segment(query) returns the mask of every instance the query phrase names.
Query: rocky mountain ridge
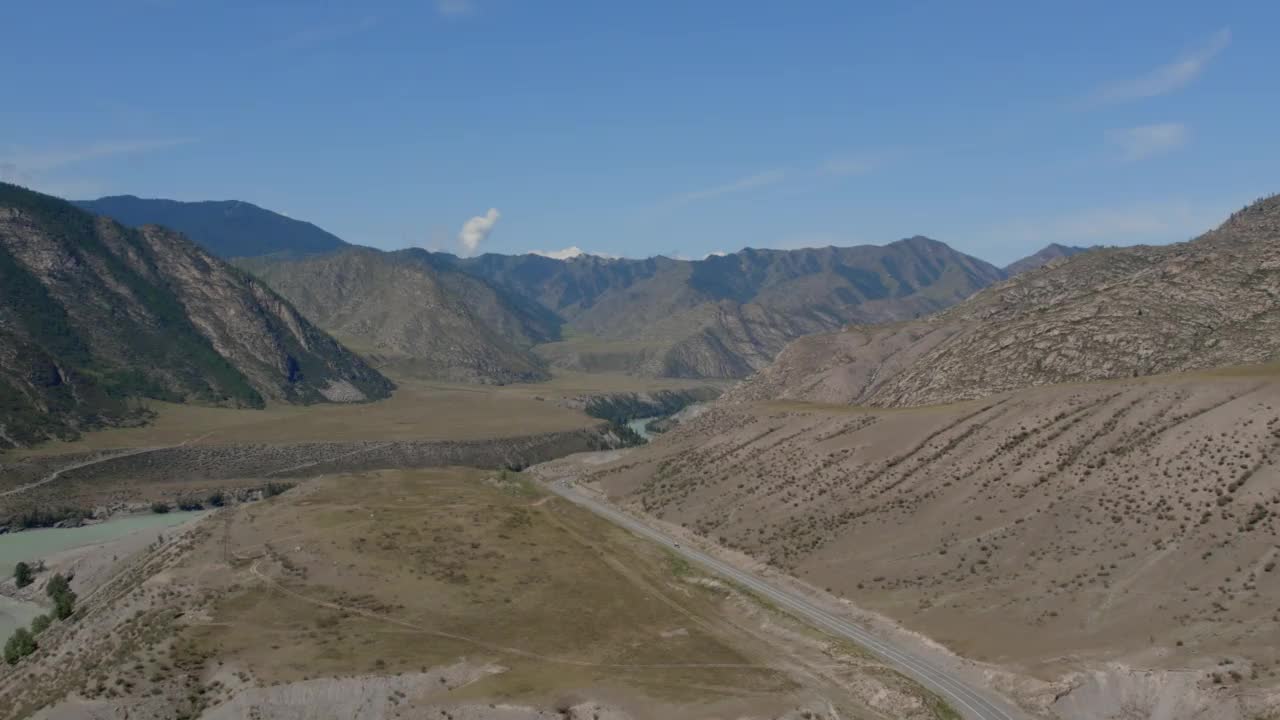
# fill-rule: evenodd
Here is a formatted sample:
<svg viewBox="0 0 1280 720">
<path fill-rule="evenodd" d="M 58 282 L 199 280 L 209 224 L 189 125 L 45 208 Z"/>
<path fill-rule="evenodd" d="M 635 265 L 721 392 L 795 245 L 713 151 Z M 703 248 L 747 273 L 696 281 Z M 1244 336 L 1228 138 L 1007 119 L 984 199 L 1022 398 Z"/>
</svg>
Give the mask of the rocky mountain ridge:
<svg viewBox="0 0 1280 720">
<path fill-rule="evenodd" d="M 1274 361 L 1280 348 L 1280 196 L 1271 196 L 1242 209 L 1217 228 L 1191 241 L 1171 245 L 1097 249 L 1020 275 L 986 289 L 965 302 L 926 319 L 899 324 L 849 328 L 841 332 L 804 338 L 788 347 L 770 367 L 729 395 L 740 400 L 779 398 L 898 407 L 965 400 L 1034 385 L 1105 380 Z"/>
<path fill-rule="evenodd" d="M 336 236 L 308 222 L 302 221 L 238 200 L 189 202 L 122 195 L 72 202 L 77 206 L 92 213 L 109 217 L 126 226 L 160 225 L 181 232 L 215 256 L 225 259 L 273 254 L 302 255 L 335 251 L 347 247 L 347 243 Z"/>
<path fill-rule="evenodd" d="M 0 447 L 22 446 L 51 437 L 70 437 L 85 429 L 139 421 L 145 412 L 135 401 L 137 397 L 257 408 L 267 400 L 302 403 L 368 400 L 388 395 L 393 385 L 354 354 L 317 328 L 262 282 L 216 259 L 179 234 L 153 225 L 134 230 L 78 209 L 64 201 L 8 184 L 0 184 Z"/>
<path fill-rule="evenodd" d="M 833 247 L 792 250 L 748 249 L 695 262 L 659 257 L 642 260 L 610 259 L 588 256 L 559 260 L 531 255 L 464 258 L 436 254 L 435 262 L 457 268 L 538 303 L 563 318 L 569 331 L 566 341 L 539 347 L 539 353 L 554 365 L 568 369 L 620 371 L 668 377 L 742 378 L 767 365 L 786 344 L 801 335 L 832 330 L 850 322 L 873 322 L 916 317 L 949 306 L 1004 276 L 999 269 L 928 238 L 914 237 L 881 246 Z"/>
</svg>

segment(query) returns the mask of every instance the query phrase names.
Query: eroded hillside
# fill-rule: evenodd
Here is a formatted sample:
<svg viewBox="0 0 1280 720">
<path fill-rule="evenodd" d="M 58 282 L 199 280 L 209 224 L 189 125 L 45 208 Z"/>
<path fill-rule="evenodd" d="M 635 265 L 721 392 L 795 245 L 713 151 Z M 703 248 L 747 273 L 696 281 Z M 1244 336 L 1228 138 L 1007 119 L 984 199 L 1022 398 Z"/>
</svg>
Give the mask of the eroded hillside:
<svg viewBox="0 0 1280 720">
<path fill-rule="evenodd" d="M 1271 371 L 1230 375 L 1198 375 L 1036 389 L 951 405 L 901 410 L 873 410 L 790 402 L 720 405 L 681 426 L 680 430 L 591 476 L 614 499 L 769 563 L 809 583 L 888 615 L 967 656 L 1022 669 L 1046 679 L 1107 664 L 1171 672 L 1191 683 L 1180 707 L 1246 702 L 1240 688 L 1275 688 L 1280 670 L 1280 615 L 1273 600 L 1280 592 L 1280 467 L 1280 383 Z"/>
</svg>

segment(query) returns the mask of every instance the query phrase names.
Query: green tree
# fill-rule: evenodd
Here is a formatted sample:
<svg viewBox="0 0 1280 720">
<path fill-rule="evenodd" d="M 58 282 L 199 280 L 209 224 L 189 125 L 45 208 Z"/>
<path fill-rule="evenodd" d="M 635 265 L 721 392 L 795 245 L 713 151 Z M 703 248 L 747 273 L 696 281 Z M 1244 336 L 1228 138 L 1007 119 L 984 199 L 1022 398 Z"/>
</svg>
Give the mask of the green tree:
<svg viewBox="0 0 1280 720">
<path fill-rule="evenodd" d="M 26 628 L 19 628 L 11 635 L 4 648 L 4 657 L 6 662 L 11 665 L 15 664 L 24 657 L 33 653 L 37 647 L 34 637 Z"/>
<path fill-rule="evenodd" d="M 16 565 L 14 571 L 14 576 L 17 587 L 21 588 L 30 585 L 34 580 L 34 572 L 32 568 L 28 563 L 19 561 Z"/>
</svg>

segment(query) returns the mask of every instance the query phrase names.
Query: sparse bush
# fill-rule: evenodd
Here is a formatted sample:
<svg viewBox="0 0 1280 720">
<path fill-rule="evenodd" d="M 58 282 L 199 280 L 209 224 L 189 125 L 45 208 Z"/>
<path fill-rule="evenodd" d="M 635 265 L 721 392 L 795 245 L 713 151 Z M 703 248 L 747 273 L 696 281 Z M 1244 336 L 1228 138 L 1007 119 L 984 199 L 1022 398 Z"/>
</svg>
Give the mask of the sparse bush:
<svg viewBox="0 0 1280 720">
<path fill-rule="evenodd" d="M 225 505 L 226 499 L 224 493 L 218 490 L 211 493 L 206 499 L 207 504 L 212 507 L 221 507 Z"/>
<path fill-rule="evenodd" d="M 163 514 L 171 512 L 171 507 L 167 502 L 161 501 L 152 502 L 151 508 L 152 512 L 158 514 Z"/>
</svg>

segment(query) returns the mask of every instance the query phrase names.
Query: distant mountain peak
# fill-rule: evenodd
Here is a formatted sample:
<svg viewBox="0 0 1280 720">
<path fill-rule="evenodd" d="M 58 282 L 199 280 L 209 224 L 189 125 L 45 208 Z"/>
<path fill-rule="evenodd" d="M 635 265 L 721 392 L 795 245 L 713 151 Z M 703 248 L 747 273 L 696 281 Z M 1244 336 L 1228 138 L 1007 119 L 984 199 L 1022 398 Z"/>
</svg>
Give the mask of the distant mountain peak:
<svg viewBox="0 0 1280 720">
<path fill-rule="evenodd" d="M 127 226 L 159 225 L 181 232 L 213 254 L 222 258 L 286 255 L 303 256 L 334 251 L 349 246 L 345 241 L 309 222 L 301 221 L 242 200 L 228 200 L 189 202 L 165 199 L 141 198 L 131 195 L 116 195 L 85 201 L 73 201 L 76 206 L 93 213 L 110 217 Z"/>
<path fill-rule="evenodd" d="M 1051 243 L 1033 254 L 1018 260 L 1004 268 L 1004 272 L 1010 277 L 1021 273 L 1041 267 L 1056 260 L 1072 256 L 1091 249 L 1086 247 L 1070 246 L 1057 243 Z"/>
</svg>

